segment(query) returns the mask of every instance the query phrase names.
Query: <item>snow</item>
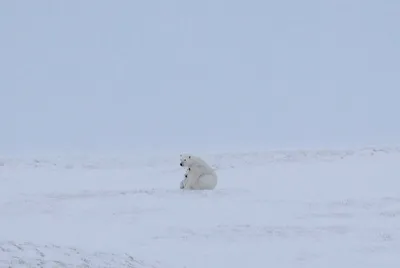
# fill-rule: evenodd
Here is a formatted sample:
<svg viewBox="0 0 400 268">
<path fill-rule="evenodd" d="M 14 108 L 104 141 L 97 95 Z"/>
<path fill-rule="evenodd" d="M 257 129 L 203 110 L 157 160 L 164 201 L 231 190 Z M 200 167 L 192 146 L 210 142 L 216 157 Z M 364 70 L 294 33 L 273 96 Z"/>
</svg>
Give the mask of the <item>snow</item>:
<svg viewBox="0 0 400 268">
<path fill-rule="evenodd" d="M 156 155 L 149 157 L 119 155 L 8 157 L 0 157 L 0 229 L 0 267 L 146 267 L 169 268 L 273 267 L 278 268 L 305 267 L 309 268 L 400 267 L 400 164 L 400 149 L 392 147 L 343 150 L 297 150 L 209 154 L 203 156 L 218 171 L 219 183 L 215 191 L 182 191 L 178 187 L 185 171 L 179 166 L 179 155 Z"/>
</svg>

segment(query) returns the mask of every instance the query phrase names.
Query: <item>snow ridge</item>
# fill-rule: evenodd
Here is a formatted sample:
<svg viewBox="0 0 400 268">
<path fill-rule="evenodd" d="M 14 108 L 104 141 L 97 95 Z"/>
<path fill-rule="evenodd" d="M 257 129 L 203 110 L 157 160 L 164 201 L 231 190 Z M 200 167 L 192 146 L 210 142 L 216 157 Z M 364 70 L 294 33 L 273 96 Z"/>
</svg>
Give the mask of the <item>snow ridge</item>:
<svg viewBox="0 0 400 268">
<path fill-rule="evenodd" d="M 26 168 L 24 167 L 39 168 L 74 169 L 124 169 L 141 168 L 145 167 L 150 168 L 162 168 L 166 170 L 175 170 L 179 161 L 179 155 L 170 155 L 145 157 L 133 154 L 120 156 L 110 155 L 75 155 L 53 156 L 31 157 L 14 157 L 0 156 L 0 167 Z M 276 163 L 285 163 L 317 161 L 337 161 L 345 158 L 371 156 L 382 154 L 396 154 L 400 153 L 400 147 L 367 147 L 363 148 L 350 150 L 343 149 L 339 150 L 332 150 L 328 149 L 320 150 L 277 150 L 261 152 L 249 152 L 205 154 L 199 154 L 216 169 L 226 169 L 247 166 L 261 166 Z"/>
<path fill-rule="evenodd" d="M 49 267 L 95 267 L 99 268 L 112 267 L 125 267 L 134 268 L 145 267 L 154 268 L 155 266 L 147 264 L 140 260 L 137 260 L 128 254 L 120 255 L 110 253 L 98 252 L 88 253 L 76 248 L 61 247 L 56 245 L 41 245 L 25 242 L 27 243 L 18 243 L 10 241 L 3 242 L 0 242 L 0 267 L 39 267 L 44 268 Z"/>
</svg>

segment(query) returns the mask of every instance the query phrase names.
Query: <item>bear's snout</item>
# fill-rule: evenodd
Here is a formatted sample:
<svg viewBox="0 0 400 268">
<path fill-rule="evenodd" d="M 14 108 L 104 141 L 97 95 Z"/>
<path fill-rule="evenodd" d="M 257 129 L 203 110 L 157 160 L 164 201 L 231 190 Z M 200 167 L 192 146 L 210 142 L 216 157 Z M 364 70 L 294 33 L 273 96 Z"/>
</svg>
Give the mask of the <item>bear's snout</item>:
<svg viewBox="0 0 400 268">
<path fill-rule="evenodd" d="M 183 166 L 183 162 L 180 162 L 180 166 Z"/>
</svg>

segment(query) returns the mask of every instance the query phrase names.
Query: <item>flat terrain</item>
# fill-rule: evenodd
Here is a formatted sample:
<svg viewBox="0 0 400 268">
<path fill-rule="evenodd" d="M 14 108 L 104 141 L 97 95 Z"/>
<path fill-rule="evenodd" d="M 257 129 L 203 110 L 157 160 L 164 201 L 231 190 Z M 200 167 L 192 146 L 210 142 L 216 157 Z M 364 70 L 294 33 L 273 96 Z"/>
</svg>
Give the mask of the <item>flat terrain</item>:
<svg viewBox="0 0 400 268">
<path fill-rule="evenodd" d="M 219 183 L 215 191 L 184 192 L 178 187 L 185 171 L 179 166 L 179 154 L 147 157 L 135 156 L 55 156 L 0 158 L 0 267 L 103 267 L 214 268 L 272 267 L 276 268 L 311 267 L 353 268 L 400 267 L 400 151 L 395 148 L 382 149 L 377 148 L 351 151 L 284 151 L 204 155 L 205 159 L 217 169 Z"/>
</svg>

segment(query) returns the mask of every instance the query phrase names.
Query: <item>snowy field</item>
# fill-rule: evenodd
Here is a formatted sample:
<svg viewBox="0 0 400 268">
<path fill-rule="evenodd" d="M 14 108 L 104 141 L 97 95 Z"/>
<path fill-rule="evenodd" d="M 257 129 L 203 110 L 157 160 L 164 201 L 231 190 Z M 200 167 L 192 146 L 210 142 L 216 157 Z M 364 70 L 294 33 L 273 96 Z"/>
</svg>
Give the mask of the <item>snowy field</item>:
<svg viewBox="0 0 400 268">
<path fill-rule="evenodd" d="M 275 268 L 339 268 L 396 268 L 400 267 L 400 148 L 368 148 L 351 151 L 284 151 L 249 153 L 200 155 L 217 169 L 219 183 L 215 191 L 201 192 L 184 192 L 178 188 L 185 170 L 179 166 L 179 155 L 170 155 L 146 157 L 122 156 L 57 156 L 0 158 L 0 267 L 93 267 L 220 268 L 268 267 Z"/>
</svg>

